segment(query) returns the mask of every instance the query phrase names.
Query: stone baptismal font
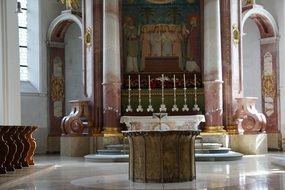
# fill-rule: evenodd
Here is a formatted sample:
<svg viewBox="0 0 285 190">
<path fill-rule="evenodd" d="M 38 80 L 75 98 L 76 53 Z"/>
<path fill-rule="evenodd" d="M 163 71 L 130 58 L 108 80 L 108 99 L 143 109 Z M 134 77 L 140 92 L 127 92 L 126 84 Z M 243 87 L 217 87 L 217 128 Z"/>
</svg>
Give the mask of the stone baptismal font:
<svg viewBox="0 0 285 190">
<path fill-rule="evenodd" d="M 154 113 L 153 116 L 125 116 L 121 117 L 121 123 L 125 123 L 128 127 L 128 131 L 123 131 L 124 136 L 128 138 L 130 147 L 129 174 L 129 179 L 134 182 L 157 183 L 182 182 L 191 181 L 196 178 L 195 151 L 195 138 L 200 132 L 198 128 L 199 123 L 205 121 L 204 115 L 170 116 L 168 117 L 166 113 Z"/>
</svg>

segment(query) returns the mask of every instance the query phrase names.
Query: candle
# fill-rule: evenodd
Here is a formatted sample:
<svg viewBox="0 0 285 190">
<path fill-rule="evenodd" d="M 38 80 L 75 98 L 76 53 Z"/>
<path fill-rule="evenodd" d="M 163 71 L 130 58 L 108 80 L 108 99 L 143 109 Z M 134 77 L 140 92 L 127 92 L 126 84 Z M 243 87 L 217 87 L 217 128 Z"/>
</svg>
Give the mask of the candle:
<svg viewBox="0 0 285 190">
<path fill-rule="evenodd" d="M 184 87 L 185 89 L 186 87 L 186 85 L 185 74 L 183 74 Z"/>
<path fill-rule="evenodd" d="M 128 84 L 130 90 L 131 87 L 130 84 L 130 74 L 128 77 L 128 82 L 129 86 Z"/>
<path fill-rule="evenodd" d="M 194 85 L 196 88 L 196 74 L 194 74 Z"/>
<path fill-rule="evenodd" d="M 148 75 L 148 85 L 149 89 L 151 89 L 150 80 L 150 75 Z"/>
<path fill-rule="evenodd" d="M 176 88 L 176 84 L 175 75 L 174 73 L 174 79 L 173 77 L 174 84 L 174 88 Z"/>
<path fill-rule="evenodd" d="M 138 75 L 138 87 L 140 90 L 140 75 Z"/>
</svg>

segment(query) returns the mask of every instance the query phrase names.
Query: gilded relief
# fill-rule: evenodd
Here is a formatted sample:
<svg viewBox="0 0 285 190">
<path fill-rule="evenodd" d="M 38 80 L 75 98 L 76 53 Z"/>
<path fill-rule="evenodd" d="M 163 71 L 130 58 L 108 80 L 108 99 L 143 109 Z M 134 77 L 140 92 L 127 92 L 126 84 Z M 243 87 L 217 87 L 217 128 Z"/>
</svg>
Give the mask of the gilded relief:
<svg viewBox="0 0 285 190">
<path fill-rule="evenodd" d="M 86 28 L 86 30 L 84 36 L 84 42 L 87 48 L 93 47 L 92 46 L 92 29 L 93 28 L 90 27 Z"/>
<path fill-rule="evenodd" d="M 67 10 L 76 10 L 80 9 L 81 1 L 82 0 L 59 0 L 60 3 L 64 5 Z"/>
<path fill-rule="evenodd" d="M 269 96 L 274 97 L 275 93 L 275 77 L 272 75 L 264 75 L 262 78 L 262 87 L 264 95 L 265 96 Z"/>
<path fill-rule="evenodd" d="M 234 24 L 232 28 L 233 36 L 233 41 L 235 45 L 238 45 L 240 40 L 240 33 L 237 25 Z"/>
<path fill-rule="evenodd" d="M 64 96 L 64 79 L 61 77 L 56 77 L 52 76 L 51 81 L 51 97 L 52 101 L 63 100 Z"/>
</svg>

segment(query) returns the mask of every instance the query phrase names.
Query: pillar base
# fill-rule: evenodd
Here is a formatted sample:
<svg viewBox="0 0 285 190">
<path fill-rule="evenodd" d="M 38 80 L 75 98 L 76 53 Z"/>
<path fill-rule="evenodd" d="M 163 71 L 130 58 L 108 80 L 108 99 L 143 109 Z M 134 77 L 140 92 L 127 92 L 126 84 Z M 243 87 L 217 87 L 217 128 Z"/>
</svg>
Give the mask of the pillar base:
<svg viewBox="0 0 285 190">
<path fill-rule="evenodd" d="M 224 130 L 224 126 L 206 126 L 203 130 L 203 132 L 210 133 L 226 133 L 226 130 Z"/>
<path fill-rule="evenodd" d="M 103 132 L 102 132 L 105 138 L 106 135 L 107 136 L 122 136 L 122 134 L 120 130 L 121 129 L 115 128 L 105 128 Z"/>
<path fill-rule="evenodd" d="M 232 125 L 230 126 L 226 126 L 226 131 L 229 132 L 227 133 L 231 135 L 232 134 L 238 134 L 238 130 L 237 126 Z"/>
<path fill-rule="evenodd" d="M 90 137 L 88 136 L 63 136 L 61 137 L 60 138 L 60 152 L 61 156 L 77 157 L 81 157 L 86 155 L 89 154 L 90 150 Z"/>
<path fill-rule="evenodd" d="M 260 134 L 250 134 L 234 135 L 230 135 L 230 148 L 234 151 L 241 152 L 239 153 L 250 155 L 266 154 L 268 151 L 267 152 L 268 147 L 267 138 L 267 134 L 263 133 L 258 133 Z"/>
</svg>

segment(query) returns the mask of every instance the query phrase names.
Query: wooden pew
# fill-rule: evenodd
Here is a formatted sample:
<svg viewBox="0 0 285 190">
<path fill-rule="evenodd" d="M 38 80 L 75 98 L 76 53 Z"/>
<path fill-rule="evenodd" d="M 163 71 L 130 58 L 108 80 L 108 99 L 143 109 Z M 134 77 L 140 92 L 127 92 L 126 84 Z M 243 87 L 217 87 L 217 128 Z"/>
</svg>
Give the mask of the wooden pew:
<svg viewBox="0 0 285 190">
<path fill-rule="evenodd" d="M 0 174 L 4 174 L 8 171 L 13 171 L 16 169 L 20 169 L 23 167 L 27 167 L 30 165 L 34 165 L 33 157 L 35 152 L 36 146 L 36 142 L 32 135 L 38 127 L 34 126 L 14 126 L 0 125 Z"/>
</svg>

